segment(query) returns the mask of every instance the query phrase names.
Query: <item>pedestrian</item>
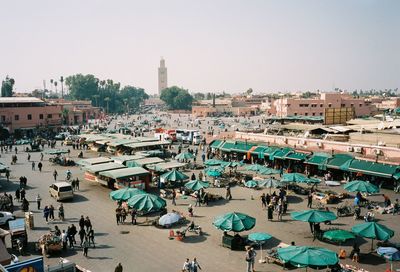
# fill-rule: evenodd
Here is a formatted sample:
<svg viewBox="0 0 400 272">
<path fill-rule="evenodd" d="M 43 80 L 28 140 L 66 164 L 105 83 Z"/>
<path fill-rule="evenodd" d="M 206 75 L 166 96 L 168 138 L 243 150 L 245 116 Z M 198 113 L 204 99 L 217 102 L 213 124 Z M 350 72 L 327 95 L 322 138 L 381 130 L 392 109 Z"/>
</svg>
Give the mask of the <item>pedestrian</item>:
<svg viewBox="0 0 400 272">
<path fill-rule="evenodd" d="M 35 171 L 35 162 L 33 160 L 32 165 L 32 171 Z"/>
<path fill-rule="evenodd" d="M 383 194 L 384 202 L 384 204 L 385 208 L 389 207 L 391 205 L 391 201 L 389 197 L 387 195 Z"/>
<path fill-rule="evenodd" d="M 40 160 L 43 161 L 44 154 L 42 153 L 39 155 L 41 156 Z"/>
<path fill-rule="evenodd" d="M 76 190 L 80 191 L 79 190 L 79 186 L 80 180 L 77 178 L 76 177 L 75 184 Z"/>
<path fill-rule="evenodd" d="M 136 209 L 132 209 L 131 212 L 131 223 L 135 225 L 136 225 L 137 222 L 136 221 L 137 214 Z"/>
<path fill-rule="evenodd" d="M 41 200 L 42 200 L 39 194 L 38 194 L 36 198 L 37 205 L 37 209 L 40 210 Z"/>
<path fill-rule="evenodd" d="M 53 220 L 54 222 L 54 206 L 52 205 L 50 205 L 49 210 L 49 216 L 50 220 Z"/>
<path fill-rule="evenodd" d="M 176 193 L 175 189 L 173 189 L 172 194 L 172 204 L 176 206 Z"/>
<path fill-rule="evenodd" d="M 121 211 L 121 220 L 124 225 L 126 218 L 127 214 L 125 208 L 122 208 Z"/>
<path fill-rule="evenodd" d="M 77 230 L 75 225 L 73 223 L 70 228 L 71 236 L 74 244 L 76 244 L 76 242 L 75 235 L 77 234 Z"/>
<path fill-rule="evenodd" d="M 87 234 L 89 246 L 91 243 L 93 246 L 93 248 L 95 248 L 94 235 L 94 231 L 92 227 Z"/>
<path fill-rule="evenodd" d="M 10 175 L 10 170 L 8 169 L 6 169 L 5 173 L 7 181 L 9 181 Z"/>
<path fill-rule="evenodd" d="M 313 196 L 314 195 L 310 192 L 307 197 L 308 202 L 307 206 L 308 208 L 312 208 Z"/>
<path fill-rule="evenodd" d="M 54 181 L 58 180 L 57 179 L 58 173 L 55 169 L 53 173 Z"/>
<path fill-rule="evenodd" d="M 67 248 L 67 232 L 66 234 L 65 230 L 63 230 L 61 236 L 61 238 L 63 246 L 63 250 L 66 250 Z"/>
<path fill-rule="evenodd" d="M 283 206 L 282 201 L 283 200 L 279 199 L 277 209 L 278 216 L 278 220 L 280 221 L 282 220 L 283 210 Z"/>
<path fill-rule="evenodd" d="M 123 267 L 120 262 L 116 267 L 114 271 L 115 272 L 123 272 Z"/>
<path fill-rule="evenodd" d="M 199 180 L 202 181 L 203 179 L 203 173 L 201 170 L 198 175 Z"/>
<path fill-rule="evenodd" d="M 196 256 L 191 263 L 190 271 L 193 272 L 198 272 L 198 270 L 202 270 L 202 269 L 197 261 Z"/>
<path fill-rule="evenodd" d="M 28 163 L 30 161 L 31 157 L 31 156 L 28 152 L 28 158 L 27 156 Z"/>
<path fill-rule="evenodd" d="M 79 225 L 80 229 L 83 229 L 85 225 L 84 221 L 85 222 L 84 216 L 82 214 L 81 217 L 79 221 Z"/>
<path fill-rule="evenodd" d="M 68 227 L 67 231 L 67 235 L 68 243 L 70 248 L 74 248 L 74 244 L 72 234 L 71 227 Z"/>
<path fill-rule="evenodd" d="M 192 173 L 191 178 L 191 180 L 196 180 L 196 177 L 194 173 Z"/>
<path fill-rule="evenodd" d="M 182 270 L 182 272 L 190 272 L 191 268 L 191 263 L 189 259 L 190 258 L 187 258 L 183 265 Z"/>
<path fill-rule="evenodd" d="M 64 217 L 65 213 L 64 215 L 64 209 L 63 204 L 60 204 L 58 211 L 58 216 L 61 221 L 64 221 L 65 215 Z"/>
<path fill-rule="evenodd" d="M 26 192 L 24 188 L 23 187 L 20 191 L 20 194 L 21 200 L 24 200 L 26 195 Z"/>
<path fill-rule="evenodd" d="M 49 210 L 48 206 L 45 206 L 43 212 L 44 217 L 47 223 L 48 223 L 49 214 Z"/>
<path fill-rule="evenodd" d="M 121 208 L 119 207 L 117 207 L 116 211 L 115 209 L 116 219 L 117 224 L 118 226 L 121 221 Z"/>
<path fill-rule="evenodd" d="M 189 204 L 188 208 L 188 212 L 190 217 L 193 217 L 193 212 L 194 214 L 193 209 L 193 208 L 191 204 Z"/>
<path fill-rule="evenodd" d="M 272 204 L 270 204 L 269 206 L 268 204 L 267 213 L 267 217 L 268 221 L 272 221 L 273 219 L 273 211 L 274 209 Z"/>
<path fill-rule="evenodd" d="M 86 229 L 87 233 L 89 230 L 90 229 L 92 228 L 92 225 L 90 220 L 88 216 L 86 216 L 85 223 L 84 221 Z"/>
<path fill-rule="evenodd" d="M 246 255 L 245 259 L 247 264 L 247 272 L 253 272 L 255 271 L 254 266 L 255 262 L 255 258 L 257 254 L 252 247 L 248 246 L 246 246 Z"/>
<path fill-rule="evenodd" d="M 84 241 L 86 236 L 86 232 L 85 232 L 84 228 L 81 228 L 78 233 L 80 238 L 80 246 L 82 247 Z"/>
<path fill-rule="evenodd" d="M 201 195 L 200 191 L 196 191 L 196 200 L 195 207 L 200 206 L 201 206 Z"/>
<path fill-rule="evenodd" d="M 42 169 L 43 166 L 41 162 L 38 163 L 38 168 L 41 173 Z"/>
<path fill-rule="evenodd" d="M 19 153 L 18 152 L 18 148 L 16 146 L 15 148 L 15 154 Z"/>
<path fill-rule="evenodd" d="M 226 198 L 227 200 L 231 200 L 232 198 L 230 185 L 228 184 L 226 187 Z"/>
<path fill-rule="evenodd" d="M 86 258 L 88 256 L 88 252 L 89 244 L 87 240 L 87 239 L 86 237 L 83 243 L 83 254 Z"/>
<path fill-rule="evenodd" d="M 15 192 L 15 199 L 19 200 L 17 201 L 20 202 L 20 190 L 18 187 Z"/>
<path fill-rule="evenodd" d="M 266 208 L 266 197 L 264 192 L 260 197 L 261 203 L 263 209 Z"/>
<path fill-rule="evenodd" d="M 73 191 L 77 190 L 76 189 L 76 184 L 74 178 L 71 182 L 71 186 Z"/>
<path fill-rule="evenodd" d="M 395 202 L 393 204 L 393 215 L 397 214 L 395 213 L 399 214 L 400 210 L 400 208 L 399 199 L 395 199 Z"/>
</svg>

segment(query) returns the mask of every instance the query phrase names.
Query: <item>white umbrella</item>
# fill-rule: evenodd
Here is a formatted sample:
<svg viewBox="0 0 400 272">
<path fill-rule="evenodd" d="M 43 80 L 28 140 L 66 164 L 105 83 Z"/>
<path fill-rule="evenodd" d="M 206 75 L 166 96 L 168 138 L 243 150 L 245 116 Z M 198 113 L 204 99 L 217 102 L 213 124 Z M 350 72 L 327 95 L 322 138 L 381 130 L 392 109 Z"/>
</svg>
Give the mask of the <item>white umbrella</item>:
<svg viewBox="0 0 400 272">
<path fill-rule="evenodd" d="M 181 216 L 179 214 L 175 213 L 168 213 L 164 215 L 159 219 L 159 225 L 163 226 L 167 225 L 171 225 L 177 222 L 181 219 Z"/>
</svg>

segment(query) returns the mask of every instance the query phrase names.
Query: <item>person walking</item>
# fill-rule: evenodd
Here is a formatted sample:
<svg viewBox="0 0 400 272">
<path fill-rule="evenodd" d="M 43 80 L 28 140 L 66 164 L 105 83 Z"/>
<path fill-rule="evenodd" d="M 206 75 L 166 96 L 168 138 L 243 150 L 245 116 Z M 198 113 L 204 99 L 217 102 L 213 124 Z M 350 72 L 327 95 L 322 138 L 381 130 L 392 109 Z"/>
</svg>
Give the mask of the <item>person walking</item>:
<svg viewBox="0 0 400 272">
<path fill-rule="evenodd" d="M 40 155 L 41 156 L 40 160 L 43 161 L 44 155 L 42 152 Z"/>
<path fill-rule="evenodd" d="M 228 184 L 226 187 L 226 198 L 227 200 L 231 200 L 232 198 L 230 185 Z"/>
<path fill-rule="evenodd" d="M 17 201 L 20 202 L 20 190 L 18 187 L 15 192 L 15 199 L 19 200 Z"/>
<path fill-rule="evenodd" d="M 137 212 L 136 209 L 132 209 L 131 212 L 131 223 L 132 225 L 136 225 L 137 221 L 136 223 Z"/>
<path fill-rule="evenodd" d="M 89 247 L 91 243 L 92 244 L 94 249 L 95 247 L 94 236 L 94 232 L 93 228 L 91 228 L 88 233 L 87 235 L 88 239 Z"/>
<path fill-rule="evenodd" d="M 88 252 L 89 244 L 87 240 L 87 238 L 85 238 L 85 239 L 82 246 L 83 246 L 83 255 L 86 257 L 88 257 Z"/>
<path fill-rule="evenodd" d="M 75 235 L 77 234 L 77 230 L 75 225 L 73 223 L 70 228 L 70 232 L 72 239 L 73 243 L 76 244 L 76 242 Z"/>
<path fill-rule="evenodd" d="M 32 171 L 35 171 L 35 162 L 33 160 L 32 165 Z"/>
<path fill-rule="evenodd" d="M 48 206 L 45 206 L 43 212 L 44 217 L 47 223 L 48 223 L 49 214 L 49 210 Z"/>
<path fill-rule="evenodd" d="M 65 230 L 63 230 L 61 236 L 61 238 L 63 246 L 63 250 L 66 250 L 67 248 L 67 232 L 66 234 Z"/>
<path fill-rule="evenodd" d="M 92 225 L 90 220 L 88 216 L 86 216 L 86 218 L 84 222 L 86 229 L 87 233 L 92 227 Z"/>
<path fill-rule="evenodd" d="M 121 209 L 122 208 L 118 207 L 117 208 L 115 211 L 116 217 L 116 222 L 118 226 L 121 221 Z"/>
<path fill-rule="evenodd" d="M 43 165 L 41 162 L 40 162 L 38 164 L 38 168 L 41 173 Z"/>
<path fill-rule="evenodd" d="M 75 183 L 75 187 L 78 192 L 79 190 L 79 186 L 80 180 L 77 178 L 76 177 Z"/>
<path fill-rule="evenodd" d="M 79 226 L 82 230 L 84 228 L 85 224 L 85 220 L 83 215 L 81 215 L 81 217 L 79 221 Z"/>
<path fill-rule="evenodd" d="M 9 181 L 10 175 L 10 170 L 8 169 L 6 169 L 5 173 L 7 181 Z"/>
<path fill-rule="evenodd" d="M 314 195 L 310 192 L 307 197 L 308 202 L 307 206 L 308 208 L 312 208 L 313 196 Z"/>
<path fill-rule="evenodd" d="M 52 205 L 50 205 L 49 210 L 49 216 L 50 220 L 54 221 L 54 206 Z"/>
<path fill-rule="evenodd" d="M 55 169 L 53 173 L 54 181 L 58 181 L 57 180 L 58 173 Z"/>
<path fill-rule="evenodd" d="M 23 187 L 20 191 L 20 194 L 21 200 L 24 200 L 26 195 L 26 192 L 24 188 Z"/>
<path fill-rule="evenodd" d="M 175 205 L 176 207 L 176 193 L 175 189 L 173 189 L 172 194 L 172 205 Z"/>
<path fill-rule="evenodd" d="M 27 161 L 30 162 L 31 156 L 30 152 L 29 154 L 28 152 Z"/>
<path fill-rule="evenodd" d="M 190 258 L 187 258 L 183 265 L 182 270 L 182 272 L 190 272 L 191 268 L 191 263 L 189 259 Z"/>
<path fill-rule="evenodd" d="M 248 246 L 246 246 L 246 255 L 245 259 L 247 264 L 247 272 L 253 272 L 255 271 L 254 266 L 255 262 L 255 258 L 257 254 L 252 247 Z"/>
<path fill-rule="evenodd" d="M 196 256 L 191 263 L 190 270 L 190 272 L 198 272 L 198 270 L 202 270 L 202 269 L 198 262 L 197 261 Z"/>
<path fill-rule="evenodd" d="M 199 190 L 197 191 L 196 192 L 196 200 L 195 207 L 200 206 L 201 206 L 201 194 Z"/>
<path fill-rule="evenodd" d="M 38 194 L 36 198 L 37 205 L 37 209 L 40 210 L 41 202 L 42 199 L 41 198 L 39 194 Z"/>
<path fill-rule="evenodd" d="M 272 204 L 269 204 L 267 210 L 267 217 L 268 221 L 272 221 L 273 219 L 273 209 L 274 209 Z"/>
<path fill-rule="evenodd" d="M 115 272 L 123 272 L 123 267 L 120 262 L 116 267 L 114 271 Z"/>
<path fill-rule="evenodd" d="M 266 207 L 266 197 L 264 192 L 260 197 L 262 208 L 263 209 L 267 208 Z"/>
<path fill-rule="evenodd" d="M 79 232 L 78 232 L 80 239 L 80 246 L 82 247 L 84 240 L 85 242 L 86 233 L 84 229 L 85 228 L 80 228 Z"/>
<path fill-rule="evenodd" d="M 58 216 L 61 221 L 65 221 L 64 220 L 65 217 L 63 204 L 60 204 L 58 211 Z"/>
</svg>

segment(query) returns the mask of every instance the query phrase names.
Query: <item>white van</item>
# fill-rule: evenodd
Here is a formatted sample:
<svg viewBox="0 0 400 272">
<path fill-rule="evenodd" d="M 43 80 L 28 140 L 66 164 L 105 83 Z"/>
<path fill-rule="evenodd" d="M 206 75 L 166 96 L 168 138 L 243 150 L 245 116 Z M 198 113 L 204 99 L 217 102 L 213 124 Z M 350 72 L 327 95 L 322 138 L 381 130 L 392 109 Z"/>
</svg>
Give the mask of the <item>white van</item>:
<svg viewBox="0 0 400 272">
<path fill-rule="evenodd" d="M 72 187 L 69 183 L 65 182 L 57 182 L 50 185 L 49 189 L 50 195 L 56 199 L 57 201 L 69 199 L 73 199 L 73 195 L 74 196 Z"/>
</svg>

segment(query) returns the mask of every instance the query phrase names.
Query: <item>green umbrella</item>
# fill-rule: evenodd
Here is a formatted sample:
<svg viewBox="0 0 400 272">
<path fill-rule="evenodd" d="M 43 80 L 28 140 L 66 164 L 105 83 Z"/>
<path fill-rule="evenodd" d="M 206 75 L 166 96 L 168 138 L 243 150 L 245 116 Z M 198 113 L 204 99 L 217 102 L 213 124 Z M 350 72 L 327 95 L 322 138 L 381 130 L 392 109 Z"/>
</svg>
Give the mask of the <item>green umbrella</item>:
<svg viewBox="0 0 400 272">
<path fill-rule="evenodd" d="M 52 150 L 48 150 L 44 153 L 51 155 L 57 155 L 69 153 L 68 152 L 67 150 L 57 149 L 50 149 Z"/>
<path fill-rule="evenodd" d="M 219 177 L 223 174 L 219 171 L 210 169 L 211 170 L 207 170 L 206 173 L 208 176 L 215 177 Z"/>
<path fill-rule="evenodd" d="M 131 188 L 127 187 L 125 188 L 110 192 L 110 198 L 115 201 L 126 201 L 132 197 L 133 196 L 139 194 L 143 194 L 147 193 L 142 190 L 135 188 Z"/>
<path fill-rule="evenodd" d="M 324 268 L 338 263 L 338 257 L 336 253 L 330 250 L 323 248 L 318 247 L 298 246 L 290 246 L 285 248 L 278 248 L 277 251 L 279 259 L 294 266 L 299 267 L 305 267 Z"/>
<path fill-rule="evenodd" d="M 344 186 L 344 189 L 350 192 L 354 192 L 373 193 L 377 193 L 379 192 L 379 188 L 376 186 L 368 182 L 360 180 L 355 180 L 348 183 Z"/>
<path fill-rule="evenodd" d="M 374 239 L 382 241 L 385 241 L 394 236 L 394 231 L 390 229 L 383 225 L 379 224 L 375 222 L 367 222 L 365 223 L 359 224 L 352 227 L 352 232 L 359 236 L 366 238 L 372 239 L 371 250 L 373 247 L 373 241 Z"/>
<path fill-rule="evenodd" d="M 196 191 L 204 188 L 208 188 L 210 183 L 199 180 L 193 180 L 188 182 L 185 185 L 185 187 L 191 190 Z"/>
<path fill-rule="evenodd" d="M 312 178 L 308 178 L 308 177 L 302 174 L 298 173 L 286 173 L 288 174 L 283 174 L 281 181 L 283 182 L 287 182 L 306 183 L 320 183 L 320 180 Z"/>
<path fill-rule="evenodd" d="M 229 231 L 240 232 L 252 229 L 255 225 L 256 221 L 256 219 L 245 214 L 241 213 L 231 212 L 233 213 L 229 213 L 216 217 L 213 223 L 215 227 L 224 231 Z"/>
<path fill-rule="evenodd" d="M 175 169 L 174 169 L 160 176 L 163 178 L 169 181 L 175 182 L 177 181 L 181 181 L 190 178 L 181 172 Z"/>
<path fill-rule="evenodd" d="M 145 213 L 149 212 L 158 211 L 165 207 L 166 205 L 166 201 L 158 196 L 151 194 L 146 193 L 144 194 L 138 194 L 131 197 L 128 201 L 128 206 L 134 208 L 139 211 L 145 212 Z"/>
<path fill-rule="evenodd" d="M 188 152 L 183 152 L 175 156 L 175 159 L 178 160 L 189 160 L 194 158 L 194 155 L 192 153 Z"/>
<path fill-rule="evenodd" d="M 222 165 L 218 166 L 212 166 L 205 169 L 205 171 L 213 170 L 223 173 L 225 170 L 224 166 Z"/>
<path fill-rule="evenodd" d="M 355 235 L 349 231 L 337 229 L 338 230 L 332 230 L 324 232 L 323 237 L 324 238 L 331 241 L 338 242 L 344 242 L 347 240 L 356 238 L 355 237 Z"/>
<path fill-rule="evenodd" d="M 337 217 L 335 213 L 329 211 L 315 210 L 303 210 L 305 211 L 292 212 L 291 215 L 292 219 L 299 221 L 315 223 L 319 223 L 328 221 L 332 221 L 337 219 Z"/>
<path fill-rule="evenodd" d="M 258 187 L 258 181 L 256 180 L 249 180 L 245 182 L 245 186 L 249 188 L 254 188 Z"/>
<path fill-rule="evenodd" d="M 222 164 L 223 162 L 224 164 L 224 161 L 213 159 L 209 159 L 211 160 L 206 160 L 204 164 L 208 166 L 217 166 Z"/>
<path fill-rule="evenodd" d="M 275 169 L 269 168 L 263 168 L 265 169 L 259 170 L 259 173 L 262 175 L 270 175 L 279 174 L 280 172 L 280 171 Z"/>
<path fill-rule="evenodd" d="M 253 164 L 249 166 L 244 167 L 247 169 L 245 170 L 252 171 L 261 171 L 267 168 L 263 166 L 258 164 Z"/>
<path fill-rule="evenodd" d="M 242 163 L 238 162 L 234 162 L 230 161 L 232 162 L 223 162 L 222 161 L 221 166 L 226 167 L 231 167 L 229 168 L 237 167 L 242 165 Z"/>
<path fill-rule="evenodd" d="M 258 185 L 259 187 L 272 188 L 276 188 L 280 186 L 281 186 L 281 184 L 278 180 L 271 178 L 267 179 L 266 179 L 259 181 L 258 180 Z"/>
<path fill-rule="evenodd" d="M 259 244 L 261 253 L 260 254 L 260 258 L 259 262 L 261 263 L 266 261 L 263 258 L 262 249 L 262 245 L 263 243 L 271 238 L 272 238 L 272 236 L 266 233 L 256 232 L 257 233 L 253 233 L 249 234 L 248 239 L 249 240 L 255 242 Z"/>
</svg>

